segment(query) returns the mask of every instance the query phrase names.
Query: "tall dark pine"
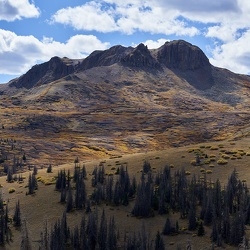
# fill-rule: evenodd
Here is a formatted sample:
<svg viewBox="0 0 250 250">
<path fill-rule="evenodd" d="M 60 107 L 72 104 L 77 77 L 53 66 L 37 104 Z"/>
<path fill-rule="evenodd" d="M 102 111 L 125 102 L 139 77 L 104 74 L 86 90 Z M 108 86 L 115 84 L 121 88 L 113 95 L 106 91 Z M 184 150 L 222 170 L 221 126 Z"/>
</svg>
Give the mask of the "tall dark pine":
<svg viewBox="0 0 250 250">
<path fill-rule="evenodd" d="M 103 210 L 101 218 L 100 226 L 98 234 L 98 241 L 99 249 L 102 250 L 106 250 L 107 248 L 107 222 L 105 214 L 105 211 Z"/>
<path fill-rule="evenodd" d="M 90 249 L 91 250 L 95 250 L 97 244 L 98 230 L 98 218 L 97 209 L 96 211 L 89 214 L 87 228 L 86 232 L 87 232 L 88 241 L 88 245 Z"/>
<path fill-rule="evenodd" d="M 165 246 L 162 238 L 158 230 L 155 241 L 155 250 L 165 250 Z"/>
<path fill-rule="evenodd" d="M 167 217 L 163 230 L 163 234 L 166 235 L 170 235 L 172 231 L 171 221 L 170 221 L 169 217 Z"/>
<path fill-rule="evenodd" d="M 107 249 L 112 250 L 116 250 L 117 248 L 117 238 L 115 222 L 114 217 L 111 217 L 109 223 L 108 228 L 107 245 Z"/>
<path fill-rule="evenodd" d="M 28 229 L 27 228 L 26 221 L 24 220 L 22 224 L 21 242 L 21 245 L 20 250 L 30 250 L 32 249 L 31 245 L 31 241 L 29 237 Z"/>
<path fill-rule="evenodd" d="M 48 228 L 48 224 L 47 219 L 44 224 L 44 228 L 42 232 L 41 233 L 41 240 L 39 250 L 50 250 L 50 237 Z"/>
<path fill-rule="evenodd" d="M 66 211 L 67 212 L 68 212 L 72 211 L 73 207 L 73 198 L 71 186 L 69 186 L 67 198 Z"/>
<path fill-rule="evenodd" d="M 16 204 L 15 210 L 13 218 L 14 226 L 19 227 L 21 226 L 21 218 L 20 207 L 20 203 L 18 199 L 18 202 Z"/>
<path fill-rule="evenodd" d="M 192 205 L 189 210 L 188 217 L 188 230 L 195 230 L 197 226 L 196 217 L 196 210 L 194 205 Z"/>
</svg>

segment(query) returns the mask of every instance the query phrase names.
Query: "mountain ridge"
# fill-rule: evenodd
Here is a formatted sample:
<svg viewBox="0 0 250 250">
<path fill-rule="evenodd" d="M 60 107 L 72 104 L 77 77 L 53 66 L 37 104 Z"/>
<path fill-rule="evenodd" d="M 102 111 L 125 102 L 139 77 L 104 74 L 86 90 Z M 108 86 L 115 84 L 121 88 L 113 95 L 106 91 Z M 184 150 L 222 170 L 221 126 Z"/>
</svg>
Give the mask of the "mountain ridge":
<svg viewBox="0 0 250 250">
<path fill-rule="evenodd" d="M 199 70 L 203 70 L 203 74 L 208 74 L 211 66 L 208 59 L 202 51 L 196 46 L 194 46 L 182 40 L 179 40 L 171 42 L 167 42 L 157 49 L 149 50 L 146 45 L 141 43 L 136 48 L 128 47 L 124 47 L 120 45 L 115 46 L 103 51 L 94 51 L 89 56 L 84 59 L 78 60 L 74 60 L 66 58 L 60 58 L 56 56 L 52 58 L 47 62 L 34 66 L 26 73 L 20 77 L 10 81 L 9 85 L 12 87 L 22 88 L 23 87 L 28 89 L 33 87 L 52 82 L 71 74 L 87 70 L 92 68 L 104 66 L 110 66 L 116 63 L 126 67 L 131 67 L 137 69 L 162 71 L 165 67 L 176 70 L 185 71 L 190 71 L 191 75 L 193 75 L 191 71 Z"/>
<path fill-rule="evenodd" d="M 159 49 L 149 49 L 143 43 L 134 48 L 119 45 L 103 51 L 94 51 L 85 59 L 54 58 L 43 64 L 35 66 L 22 76 L 0 86 L 0 117 L 4 128 L 0 133 L 3 138 L 18 138 L 24 141 L 22 146 L 24 151 L 29 153 L 36 159 L 42 158 L 50 162 L 82 156 L 86 158 L 99 157 L 109 157 L 115 155 L 161 149 L 210 141 L 230 139 L 244 131 L 248 131 L 250 116 L 250 76 L 236 74 L 225 69 L 217 68 L 210 64 L 208 59 L 200 49 L 182 40 L 164 43 Z"/>
</svg>

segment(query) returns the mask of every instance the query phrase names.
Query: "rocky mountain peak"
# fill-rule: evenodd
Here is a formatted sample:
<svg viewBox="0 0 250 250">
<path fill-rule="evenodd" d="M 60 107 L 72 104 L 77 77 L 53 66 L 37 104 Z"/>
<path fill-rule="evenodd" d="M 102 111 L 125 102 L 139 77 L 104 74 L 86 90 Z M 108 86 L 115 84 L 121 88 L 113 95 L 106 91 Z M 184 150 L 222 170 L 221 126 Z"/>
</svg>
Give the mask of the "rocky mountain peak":
<svg viewBox="0 0 250 250">
<path fill-rule="evenodd" d="M 170 68 L 173 68 L 183 70 L 193 70 L 210 66 L 209 60 L 208 59 L 201 49 L 183 40 L 174 40 L 176 41 L 167 42 L 162 46 L 158 49 L 158 51 L 157 58 L 159 62 Z"/>
<path fill-rule="evenodd" d="M 141 43 L 135 48 L 129 54 L 122 58 L 122 64 L 126 65 L 127 66 L 147 68 L 156 68 L 161 69 L 161 67 L 159 63 L 157 61 L 151 54 L 150 50 L 147 47 L 147 46 Z"/>
<path fill-rule="evenodd" d="M 29 89 L 33 87 L 52 82 L 72 73 L 74 70 L 73 62 L 71 59 L 65 58 L 60 58 L 56 56 L 54 57 L 53 57 L 47 62 L 37 65 L 33 66 L 27 73 L 16 79 L 10 82 L 10 86 L 13 86 L 19 88 L 25 88 Z"/>
<path fill-rule="evenodd" d="M 103 66 L 109 66 L 116 63 L 120 62 L 122 57 L 123 57 L 132 50 L 132 46 L 127 48 L 120 45 L 119 45 L 111 47 L 107 50 L 102 51 L 98 50 L 91 53 L 88 57 L 84 59 L 78 70 L 79 71 L 86 70 L 94 67 Z"/>
</svg>

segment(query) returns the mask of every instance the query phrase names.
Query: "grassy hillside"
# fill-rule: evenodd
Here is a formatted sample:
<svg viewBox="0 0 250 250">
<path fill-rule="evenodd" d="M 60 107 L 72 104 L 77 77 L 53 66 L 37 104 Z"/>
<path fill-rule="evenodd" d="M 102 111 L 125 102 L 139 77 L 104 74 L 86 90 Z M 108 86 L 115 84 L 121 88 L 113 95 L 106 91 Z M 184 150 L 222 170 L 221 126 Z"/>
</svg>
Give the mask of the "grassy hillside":
<svg viewBox="0 0 250 250">
<path fill-rule="evenodd" d="M 103 165 L 106 173 L 106 178 L 112 175 L 117 178 L 116 171 L 122 165 L 127 166 L 129 175 L 135 176 L 138 182 L 140 178 L 143 164 L 145 160 L 149 161 L 154 175 L 163 168 L 166 164 L 171 167 L 172 174 L 176 171 L 185 168 L 187 178 L 191 178 L 194 174 L 203 181 L 205 175 L 208 182 L 213 184 L 219 178 L 222 185 L 226 185 L 229 175 L 236 169 L 240 180 L 246 183 L 250 183 L 249 166 L 250 155 L 249 136 L 240 140 L 220 143 L 206 143 L 193 146 L 174 148 L 166 150 L 134 154 L 121 156 L 114 158 L 105 158 L 101 160 L 85 161 L 80 161 L 80 165 L 85 164 L 87 172 L 87 178 L 85 182 L 88 196 L 92 194 L 94 189 L 91 184 L 93 170 L 96 166 Z M 47 168 L 40 169 L 38 164 L 38 172 L 36 177 L 38 180 L 38 188 L 33 195 L 26 195 L 29 175 L 33 170 L 21 173 L 24 180 L 23 184 L 15 181 L 10 183 L 6 183 L 6 176 L 1 177 L 0 180 L 3 199 L 7 203 L 9 211 L 9 216 L 13 216 L 17 200 L 20 200 L 20 204 L 22 219 L 25 219 L 33 248 L 38 249 L 40 234 L 46 221 L 47 221 L 49 230 L 62 215 L 65 210 L 65 204 L 60 204 L 60 192 L 55 191 L 55 184 L 58 171 L 62 169 L 69 170 L 72 177 L 74 170 L 74 162 L 59 166 L 52 166 L 52 173 L 47 173 Z M 184 249 L 189 242 L 195 249 L 205 249 L 211 245 L 210 235 L 211 233 L 211 226 L 205 226 L 205 235 L 201 237 L 197 236 L 197 230 L 193 231 L 189 231 L 183 228 L 188 228 L 188 219 L 180 219 L 180 213 L 170 211 L 169 215 L 159 215 L 157 211 L 154 211 L 154 216 L 147 218 L 140 218 L 132 216 L 131 212 L 134 205 L 135 199 L 131 199 L 128 206 L 115 206 L 102 201 L 97 207 L 93 203 L 91 206 L 92 211 L 98 208 L 100 221 L 102 210 L 104 208 L 107 218 L 114 215 L 117 228 L 119 228 L 120 240 L 118 241 L 122 244 L 125 232 L 140 231 L 144 223 L 146 231 L 150 231 L 150 238 L 154 241 L 157 231 L 162 232 L 167 217 L 169 216 L 173 221 L 178 220 L 180 228 L 185 230 L 174 236 L 162 236 L 167 249 L 177 249 L 177 245 L 180 249 Z M 13 234 L 13 241 L 6 245 L 3 249 L 19 249 L 21 238 L 21 233 L 19 229 L 15 229 L 13 225 L 9 225 Z M 78 225 L 85 210 L 74 210 L 66 214 L 70 228 Z M 195 164 L 197 152 L 200 156 L 200 165 Z M 226 244 L 222 245 L 227 249 L 234 249 L 235 247 Z M 12 188 L 14 193 L 9 193 Z M 223 158 L 224 164 L 221 163 Z"/>
</svg>

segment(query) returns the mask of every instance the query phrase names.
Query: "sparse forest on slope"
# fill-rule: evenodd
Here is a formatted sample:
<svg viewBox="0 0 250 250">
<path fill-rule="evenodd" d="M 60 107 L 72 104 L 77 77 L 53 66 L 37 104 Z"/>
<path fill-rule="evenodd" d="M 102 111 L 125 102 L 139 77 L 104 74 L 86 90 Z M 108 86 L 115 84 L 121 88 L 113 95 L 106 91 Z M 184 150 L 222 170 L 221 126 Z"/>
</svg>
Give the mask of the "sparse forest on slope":
<svg viewBox="0 0 250 250">
<path fill-rule="evenodd" d="M 232 142 L 223 144 L 202 144 L 195 147 L 188 147 L 122 157 L 82 163 L 77 157 L 73 163 L 57 167 L 51 165 L 46 167 L 32 166 L 28 172 L 17 170 L 23 178 L 17 178 L 18 174 L 13 174 L 11 179 L 5 176 L 0 177 L 2 188 L 0 226 L 0 243 L 5 245 L 5 249 L 19 249 L 21 241 L 24 246 L 30 246 L 34 249 L 110 249 L 128 249 L 141 248 L 146 250 L 155 249 L 185 249 L 189 247 L 193 249 L 217 248 L 234 249 L 239 246 L 246 247 L 249 243 L 249 225 L 250 221 L 249 194 L 247 184 L 250 180 L 247 166 L 250 156 L 248 143 L 242 139 L 241 145 Z"/>
</svg>

